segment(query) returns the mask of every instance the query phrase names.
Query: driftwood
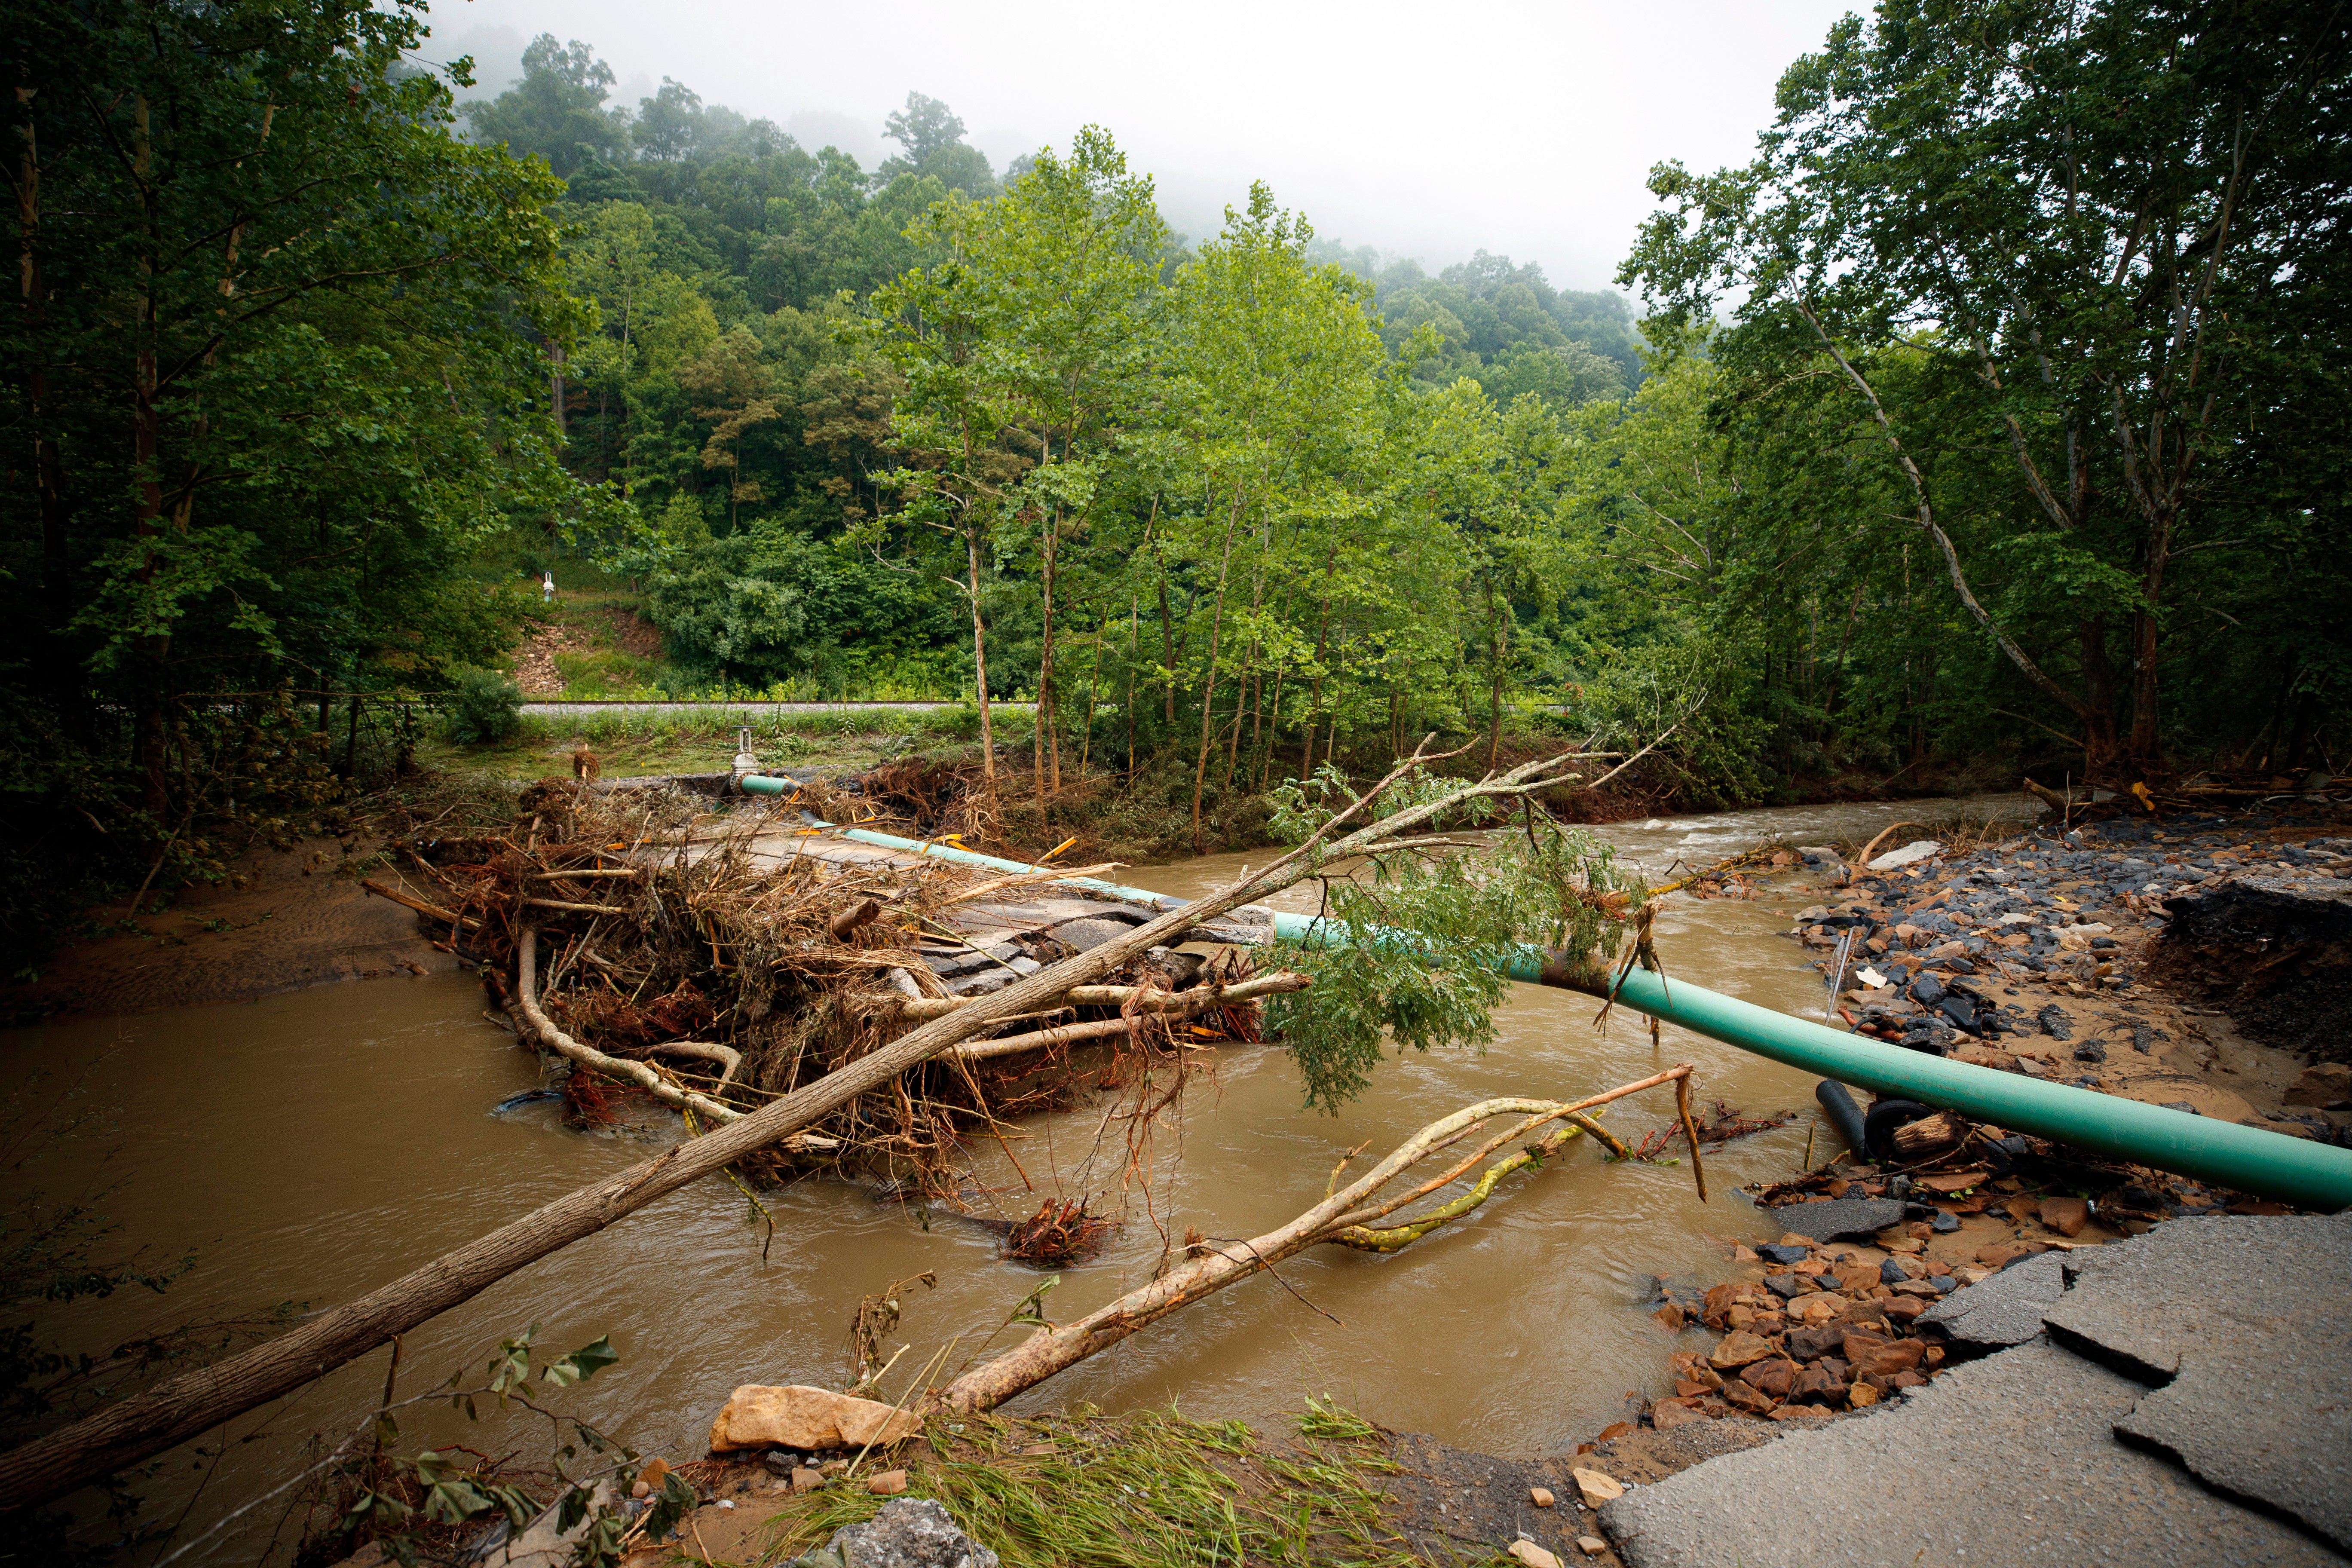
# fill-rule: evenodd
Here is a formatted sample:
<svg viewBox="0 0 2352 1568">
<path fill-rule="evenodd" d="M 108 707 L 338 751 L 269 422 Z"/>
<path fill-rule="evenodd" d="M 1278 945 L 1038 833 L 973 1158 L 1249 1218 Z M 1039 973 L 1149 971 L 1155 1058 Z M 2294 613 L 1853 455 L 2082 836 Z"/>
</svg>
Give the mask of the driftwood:
<svg viewBox="0 0 2352 1568">
<path fill-rule="evenodd" d="M 1066 1000 L 1073 1005 L 1119 1005 L 1102 994 L 1118 993 L 1134 999 L 1133 1011 L 1139 1015 L 1205 1012 L 1231 1003 L 1307 989 L 1309 977 L 1288 972 L 1255 977 L 1229 987 L 1207 985 L 1175 993 L 1145 992 L 1134 987 L 1096 986 L 1076 988 Z M 1124 1017 L 1057 1026 L 1036 1031 L 964 1044 L 946 1053 L 950 1058 L 968 1061 L 995 1058 L 1063 1044 L 1118 1037 L 1129 1033 L 1131 1026 Z"/>
<path fill-rule="evenodd" d="M 869 897 L 834 917 L 828 924 L 829 934 L 837 942 L 847 942 L 857 929 L 874 920 L 881 913 L 882 905 Z"/>
<path fill-rule="evenodd" d="M 371 879 L 362 879 L 360 884 L 365 892 L 380 897 L 454 926 L 478 928 L 482 924 L 478 919 L 462 916 L 399 889 L 389 887 Z"/>
<path fill-rule="evenodd" d="M 1050 1007 L 1075 985 L 1088 984 L 1181 931 L 1296 883 L 1325 858 L 1382 852 L 1416 826 L 1475 799 L 1517 798 L 1563 782 L 1551 775 L 1575 753 L 1531 762 L 1339 836 L 1339 828 L 1391 784 L 1432 758 L 1420 749 L 1296 849 L 1216 894 L 1171 910 L 1140 927 L 934 1020 L 752 1112 L 554 1201 L 275 1340 L 172 1379 L 0 1455 L 0 1512 L 38 1505 L 176 1446 L 306 1384 L 470 1299 L 493 1283 L 691 1183 L 777 1142 L 950 1048 L 1008 1020 Z M 1589 963 L 1563 966 L 1584 980 Z"/>
<path fill-rule="evenodd" d="M 519 901 L 524 905 L 569 911 L 603 915 L 625 916 L 631 911 L 616 906 L 558 900 L 540 898 L 526 898 Z"/>
<path fill-rule="evenodd" d="M 1196 1243 L 1188 1261 L 1072 1323 L 1040 1328 L 1022 1344 L 955 1379 L 934 1398 L 938 1406 L 956 1415 L 985 1411 L 1121 1341 L 1136 1331 L 1319 1244 L 1364 1245 L 1373 1224 L 1458 1179 L 1496 1149 L 1571 1115 L 1663 1083 L 1685 1081 L 1692 1068 L 1681 1065 L 1642 1080 L 1570 1103 L 1510 1098 L 1484 1100 L 1421 1129 L 1369 1173 L 1276 1230 L 1242 1243 Z M 1408 1170 L 1507 1115 L 1509 1123 L 1442 1173 L 1402 1194 L 1382 1196 L 1381 1190 Z M 1397 1228 L 1423 1235 L 1478 1205 L 1473 1202 L 1443 1217 L 1431 1215 Z M 1505 1166 L 1532 1163 L 1516 1155 Z M 1493 1190 L 1488 1179 L 1476 1202 Z"/>
</svg>

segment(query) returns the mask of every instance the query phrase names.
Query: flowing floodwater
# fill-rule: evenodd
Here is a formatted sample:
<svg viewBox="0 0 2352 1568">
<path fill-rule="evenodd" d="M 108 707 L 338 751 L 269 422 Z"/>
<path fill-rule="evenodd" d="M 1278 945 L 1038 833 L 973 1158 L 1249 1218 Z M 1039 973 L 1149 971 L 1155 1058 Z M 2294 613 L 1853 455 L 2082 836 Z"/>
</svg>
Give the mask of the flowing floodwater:
<svg viewBox="0 0 2352 1568">
<path fill-rule="evenodd" d="M 1476 1215 L 1389 1258 L 1323 1247 L 1228 1290 L 1029 1393 L 1015 1408 L 1180 1405 L 1191 1415 L 1261 1420 L 1325 1395 L 1385 1425 L 1501 1454 L 1559 1452 L 1619 1417 L 1628 1393 L 1665 1393 L 1667 1336 L 1647 1316 L 1653 1275 L 1712 1280 L 1730 1270 L 1719 1238 L 1753 1239 L 1773 1229 L 1738 1189 L 1792 1171 L 1806 1140 L 1812 1079 L 1794 1070 L 1668 1027 L 1655 1052 L 1637 1015 L 1597 1032 L 1590 998 L 1519 985 L 1500 1012 L 1491 1049 L 1392 1058 L 1364 1098 L 1336 1117 L 1302 1110 L 1298 1078 L 1278 1048 L 1227 1047 L 1153 1139 L 1151 1197 L 1120 1180 L 1128 1151 L 1097 1108 L 1030 1119 L 973 1152 L 1001 1216 L 1034 1210 L 1026 1183 L 1127 1215 L 1120 1238 L 1094 1263 L 1063 1271 L 1045 1315 L 1066 1321 L 1148 1279 L 1167 1237 L 1249 1237 L 1313 1205 L 1341 1152 L 1362 1143 L 1367 1165 L 1425 1122 L 1490 1095 L 1574 1098 L 1691 1060 L 1699 1101 L 1797 1118 L 1707 1160 L 1712 1202 L 1699 1204 L 1686 1165 L 1606 1164 L 1580 1140 L 1541 1173 L 1514 1179 Z M 121 1226 L 102 1251 L 159 1268 L 192 1253 L 195 1264 L 160 1298 L 142 1289 L 77 1306 L 51 1327 L 92 1350 L 160 1326 L 335 1305 L 652 1152 L 643 1139 L 567 1131 L 543 1104 L 493 1116 L 491 1107 L 540 1081 L 534 1059 L 485 1017 L 478 984 L 446 974 L 331 986 L 247 1003 L 53 1023 L 0 1037 L 1 1068 L 28 1104 L 97 1111 L 21 1172 L 52 1202 L 89 1201 Z M 402 1392 L 420 1394 L 533 1321 L 554 1350 L 609 1333 L 622 1362 L 559 1403 L 645 1450 L 700 1453 L 709 1419 L 739 1383 L 843 1383 L 845 1329 L 863 1295 L 929 1269 L 938 1288 L 908 1287 L 899 1339 L 911 1345 L 888 1391 L 956 1338 L 946 1369 L 961 1364 L 1043 1276 L 998 1258 L 994 1237 L 949 1215 L 884 1204 L 850 1184 L 812 1181 L 761 1196 L 777 1222 L 773 1246 L 734 1187 L 709 1180 L 528 1268 L 406 1338 Z M 226 1458 L 180 1450 L 145 1490 L 172 1515 L 201 1489 L 193 1518 L 208 1518 L 283 1479 L 309 1433 L 349 1428 L 381 1396 L 384 1351 L 232 1425 Z M 1823 984 L 1785 937 L 1790 901 L 1673 899 L 1655 931 L 1668 974 L 1788 1012 L 1821 1015 Z M 1759 838 L 1866 837 L 1895 820 L 2017 814 L 2015 796 L 1754 811 L 1597 829 L 1658 879 L 1678 860 L 1703 865 Z M 545 1452 L 544 1428 L 501 1415 L 467 1436 L 463 1419 L 436 1409 L 404 1423 L 406 1439 Z M 1127 872 L 1129 881 L 1186 896 L 1228 880 L 1266 851 Z M 1614 1106 L 1610 1123 L 1629 1140 L 1672 1119 L 1670 1090 Z M 1311 910 L 1314 890 L 1301 887 L 1276 901 Z"/>
</svg>

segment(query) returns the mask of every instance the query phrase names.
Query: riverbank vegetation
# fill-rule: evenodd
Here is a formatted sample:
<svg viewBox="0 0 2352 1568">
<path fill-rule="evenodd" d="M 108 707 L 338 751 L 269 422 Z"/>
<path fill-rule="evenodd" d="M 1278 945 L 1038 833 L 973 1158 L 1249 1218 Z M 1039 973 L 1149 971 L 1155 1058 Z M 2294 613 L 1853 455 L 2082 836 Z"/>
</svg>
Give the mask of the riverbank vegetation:
<svg viewBox="0 0 2352 1568">
<path fill-rule="evenodd" d="M 620 652 L 547 653 L 566 688 L 970 696 L 983 790 L 1049 818 L 1075 773 L 1174 779 L 1196 845 L 1216 808 L 1337 762 L 1360 777 L 1434 729 L 1502 744 L 1512 716 L 1629 749 L 1682 723 L 1651 764 L 1659 795 L 1696 805 L 1785 798 L 1840 776 L 1916 782 L 1958 762 L 2126 783 L 2170 768 L 2332 769 L 2344 716 L 2342 496 L 2324 455 L 2343 446 L 2343 224 L 2344 39 L 2302 7 L 2215 12 L 2118 0 L 2061 16 L 1892 5 L 1792 67 L 1754 163 L 1708 175 L 1662 166 L 1659 211 L 1621 273 L 1651 314 L 1486 252 L 1439 272 L 1332 243 L 1265 185 L 1240 186 L 1217 233 L 1175 235 L 1108 127 L 991 170 L 947 105 L 914 94 L 887 127 L 901 153 L 871 170 L 667 83 L 632 108 L 591 44 L 546 37 L 460 110 L 465 62 L 434 70 L 424 7 L 26 8 L 29 75 L 14 102 L 21 308 L 8 318 L 16 447 L 5 544 L 12 947 L 93 888 L 214 877 L 242 843 L 287 830 L 357 773 L 410 765 L 466 671 L 500 665 L 552 616 L 535 581 L 551 569 L 602 595 Z"/>
</svg>

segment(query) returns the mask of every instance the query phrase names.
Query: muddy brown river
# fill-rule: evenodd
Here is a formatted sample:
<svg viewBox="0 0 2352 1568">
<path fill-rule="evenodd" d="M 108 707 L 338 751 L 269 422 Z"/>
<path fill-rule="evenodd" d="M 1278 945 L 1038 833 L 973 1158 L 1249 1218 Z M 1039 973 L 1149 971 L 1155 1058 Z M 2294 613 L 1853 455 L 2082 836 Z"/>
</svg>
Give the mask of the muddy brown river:
<svg viewBox="0 0 2352 1568">
<path fill-rule="evenodd" d="M 1028 1394 L 1015 1408 L 1179 1406 L 1193 1416 L 1260 1420 L 1326 1396 L 1385 1425 L 1497 1454 L 1556 1453 L 1619 1417 L 1628 1393 L 1665 1394 L 1667 1339 L 1647 1315 L 1652 1275 L 1712 1280 L 1730 1268 L 1719 1240 L 1757 1238 L 1769 1228 L 1738 1188 L 1792 1171 L 1807 1137 L 1811 1078 L 1670 1027 L 1655 1053 L 1637 1015 L 1596 1032 L 1590 999 L 1519 985 L 1501 1012 L 1490 1050 L 1391 1058 L 1364 1098 L 1336 1117 L 1302 1110 L 1297 1077 L 1278 1048 L 1227 1047 L 1155 1138 L 1149 1208 L 1098 1107 L 1024 1121 L 1010 1145 L 1029 1184 L 1126 1215 L 1119 1239 L 1091 1265 L 1064 1270 L 1045 1310 L 1056 1321 L 1078 1315 L 1149 1278 L 1167 1233 L 1248 1237 L 1313 1205 L 1342 1151 L 1368 1142 L 1368 1163 L 1426 1121 L 1489 1095 L 1576 1097 L 1689 1059 L 1700 1101 L 1796 1119 L 1708 1159 L 1712 1203 L 1698 1203 L 1686 1165 L 1607 1164 L 1580 1140 L 1542 1173 L 1514 1179 L 1476 1215 L 1389 1258 L 1323 1247 L 1259 1279 L 1196 1306 Z M 241 1004 L 57 1022 L 0 1037 L 9 1082 L 96 1112 L 20 1174 L 49 1202 L 89 1201 L 120 1225 L 105 1251 L 158 1267 L 192 1253 L 195 1264 L 161 1297 L 142 1289 L 78 1305 L 46 1326 L 75 1345 L 99 1350 L 152 1327 L 339 1303 L 649 1152 L 645 1138 L 567 1131 L 544 1104 L 493 1116 L 493 1105 L 540 1082 L 535 1060 L 485 1018 L 478 984 L 447 974 L 339 984 Z M 535 1321 L 543 1344 L 566 1349 L 608 1332 L 623 1360 L 559 1403 L 643 1450 L 699 1454 L 709 1417 L 739 1383 L 845 1384 L 846 1327 L 863 1295 L 929 1269 L 939 1288 L 910 1287 L 889 1394 L 952 1339 L 950 1371 L 976 1351 L 1042 1275 L 999 1258 L 993 1236 L 948 1215 L 887 1205 L 851 1184 L 813 1181 L 762 1195 L 779 1226 L 771 1252 L 741 1194 L 717 1180 L 691 1187 L 509 1279 L 407 1337 L 402 1391 L 419 1394 Z M 348 1429 L 381 1394 L 387 1354 L 381 1351 L 231 1427 L 225 1458 L 182 1448 L 146 1488 L 152 1508 L 208 1520 L 283 1479 L 309 1434 Z M 1756 901 L 1674 900 L 1656 933 L 1668 973 L 1774 1008 L 1821 1016 L 1823 984 L 1784 935 L 1794 903 L 1769 895 Z M 1659 878 L 1678 859 L 1703 865 L 1759 838 L 1865 837 L 1892 821 L 2017 815 L 2017 796 L 1776 810 L 1613 825 L 1602 835 Z M 527 1419 L 431 1413 L 404 1423 L 406 1443 L 461 1441 L 488 1452 L 547 1446 Z M 1265 852 L 1132 870 L 1129 881 L 1186 896 L 1229 879 Z M 1003 1151 L 984 1142 L 973 1161 L 1005 1218 L 1037 1204 Z M 1610 1124 L 1629 1141 L 1672 1118 L 1667 1092 L 1612 1107 Z M 248 1535 L 220 1558 L 253 1561 L 262 1542 Z M 1311 910 L 1311 888 L 1276 901 Z"/>
</svg>

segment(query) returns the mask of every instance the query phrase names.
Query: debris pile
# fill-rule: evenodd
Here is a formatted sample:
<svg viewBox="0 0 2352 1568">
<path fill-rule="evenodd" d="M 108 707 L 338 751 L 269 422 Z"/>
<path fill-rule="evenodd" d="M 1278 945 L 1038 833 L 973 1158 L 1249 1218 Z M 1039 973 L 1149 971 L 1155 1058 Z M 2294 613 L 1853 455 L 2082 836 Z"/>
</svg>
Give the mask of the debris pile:
<svg viewBox="0 0 2352 1568">
<path fill-rule="evenodd" d="M 1104 866 L 1005 876 L 928 858 L 833 853 L 800 823 L 803 802 L 714 813 L 708 799 L 674 786 L 612 789 L 551 777 L 525 791 L 521 814 L 505 832 L 395 842 L 394 872 L 365 886 L 414 909 L 470 962 L 520 1037 L 545 1051 L 575 1122 L 609 1122 L 632 1100 L 656 1100 L 685 1111 L 690 1129 L 736 1118 L 881 1047 L 918 1024 L 1149 921 L 1158 911 L 1093 897 L 1062 880 Z M 966 1136 L 1018 1113 L 1067 1103 L 1087 1089 L 1149 1080 L 1150 1063 L 1206 1041 L 1257 1038 L 1255 996 L 1296 977 L 1254 977 L 1238 953 L 1211 963 L 1197 954 L 1157 947 L 1051 1013 L 1027 1016 L 902 1076 L 893 1092 L 869 1094 L 765 1156 L 757 1174 L 772 1179 L 828 1166 L 887 1176 L 902 1193 L 956 1201 L 967 1186 L 960 1157 Z M 1081 1214 L 1038 1237 L 1038 1256 L 1076 1256 L 1103 1222 Z M 1073 1045 L 1108 1044 L 1111 1059 L 1074 1059 Z"/>
</svg>

